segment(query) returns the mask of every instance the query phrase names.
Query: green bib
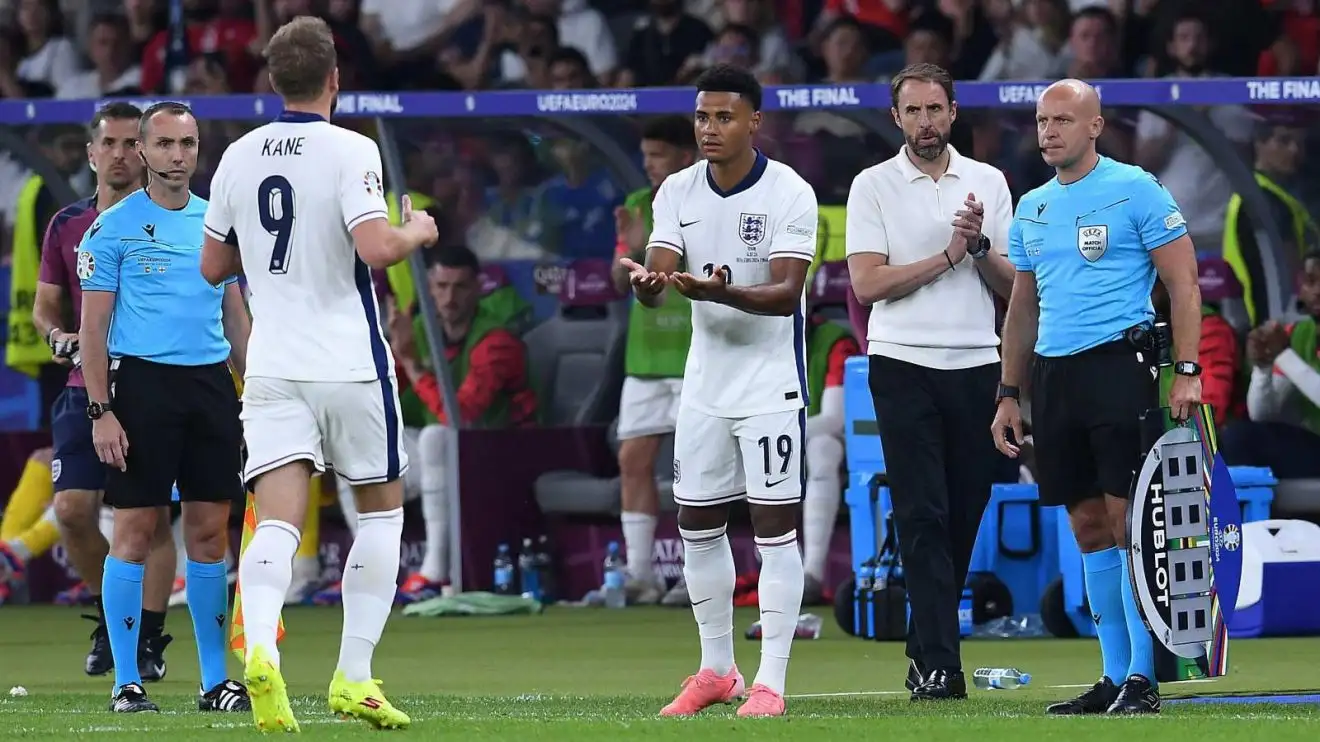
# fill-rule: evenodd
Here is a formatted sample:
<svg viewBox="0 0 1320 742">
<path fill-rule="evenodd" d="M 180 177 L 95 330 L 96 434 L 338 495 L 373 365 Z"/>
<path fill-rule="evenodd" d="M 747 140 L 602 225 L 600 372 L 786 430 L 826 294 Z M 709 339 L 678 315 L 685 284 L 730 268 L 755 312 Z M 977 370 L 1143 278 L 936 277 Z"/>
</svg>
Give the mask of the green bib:
<svg viewBox="0 0 1320 742">
<path fill-rule="evenodd" d="M 812 328 L 807 348 L 808 416 L 814 416 L 820 413 L 821 397 L 824 391 L 828 367 L 829 354 L 836 343 L 849 336 L 849 331 L 834 322 L 825 322 Z"/>
<path fill-rule="evenodd" d="M 659 308 L 649 309 L 634 300 L 630 312 L 625 354 L 625 371 L 628 376 L 648 378 L 682 378 L 691 337 L 691 301 L 672 288 L 667 291 L 664 302 Z M 653 226 L 651 203 L 654 194 L 649 187 L 630 194 L 624 205 L 643 217 L 648 234 Z"/>
<path fill-rule="evenodd" d="M 1299 321 L 1293 326 L 1290 336 L 1290 347 L 1298 355 L 1313 369 L 1320 371 L 1320 361 L 1317 357 L 1317 324 L 1314 318 L 1308 317 Z M 1300 400 L 1303 407 L 1303 426 L 1316 434 L 1320 434 L 1320 408 L 1303 396 Z"/>
</svg>

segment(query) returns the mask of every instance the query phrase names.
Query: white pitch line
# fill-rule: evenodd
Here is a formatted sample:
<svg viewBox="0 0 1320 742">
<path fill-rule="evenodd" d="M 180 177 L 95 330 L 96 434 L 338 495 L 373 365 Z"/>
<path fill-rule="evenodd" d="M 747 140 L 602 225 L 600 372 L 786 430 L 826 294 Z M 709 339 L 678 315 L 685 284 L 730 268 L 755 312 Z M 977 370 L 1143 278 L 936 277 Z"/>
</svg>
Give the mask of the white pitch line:
<svg viewBox="0 0 1320 742">
<path fill-rule="evenodd" d="M 784 698 L 797 698 L 801 699 L 814 698 L 832 698 L 905 695 L 909 691 L 850 691 L 844 692 L 793 694 L 786 694 Z M 1195 684 L 1216 682 L 1218 678 L 1204 678 L 1160 683 L 1164 685 Z M 1092 687 L 1093 683 L 1085 684 L 1068 684 L 1044 686 L 1049 689 L 1079 689 Z"/>
</svg>

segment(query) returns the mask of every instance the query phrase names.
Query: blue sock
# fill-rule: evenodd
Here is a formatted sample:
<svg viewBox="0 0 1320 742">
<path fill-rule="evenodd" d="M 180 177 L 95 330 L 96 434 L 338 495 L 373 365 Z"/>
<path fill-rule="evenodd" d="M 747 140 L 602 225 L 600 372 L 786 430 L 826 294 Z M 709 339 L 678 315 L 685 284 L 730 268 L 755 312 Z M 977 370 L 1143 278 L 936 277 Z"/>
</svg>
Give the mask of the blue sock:
<svg viewBox="0 0 1320 742">
<path fill-rule="evenodd" d="M 1152 636 L 1143 621 L 1137 606 L 1130 576 L 1130 566 L 1128 554 L 1124 552 L 1122 556 L 1122 595 L 1131 650 L 1131 657 L 1127 675 L 1142 675 L 1154 685 L 1155 681 L 1154 654 Z"/>
<path fill-rule="evenodd" d="M 1121 683 L 1126 677 L 1130 662 L 1130 643 L 1123 598 L 1123 556 L 1116 546 L 1101 551 L 1083 554 L 1086 590 L 1092 616 L 1095 622 L 1102 655 L 1104 675 L 1116 684 Z"/>
<path fill-rule="evenodd" d="M 141 684 L 138 662 L 138 654 L 143 594 L 143 577 L 145 569 L 143 564 L 126 562 L 108 555 L 104 563 L 102 591 L 102 602 L 114 661 L 115 693 L 123 686 L 130 683 Z"/>
<path fill-rule="evenodd" d="M 228 589 L 226 564 L 222 561 L 215 563 L 200 563 L 189 559 L 186 564 L 186 596 L 193 623 L 199 658 L 203 691 L 208 691 L 227 680 L 226 661 L 227 656 L 226 623 L 228 616 Z"/>
</svg>

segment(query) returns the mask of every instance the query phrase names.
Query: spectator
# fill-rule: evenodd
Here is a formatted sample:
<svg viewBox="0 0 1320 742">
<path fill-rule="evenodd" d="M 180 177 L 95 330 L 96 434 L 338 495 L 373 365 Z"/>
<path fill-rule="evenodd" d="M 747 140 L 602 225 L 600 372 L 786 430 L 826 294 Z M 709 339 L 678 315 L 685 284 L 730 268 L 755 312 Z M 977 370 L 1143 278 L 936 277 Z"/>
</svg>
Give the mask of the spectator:
<svg viewBox="0 0 1320 742">
<path fill-rule="evenodd" d="M 760 36 L 751 27 L 735 24 L 726 24 L 716 35 L 711 43 L 700 57 L 690 57 L 676 76 L 676 83 L 684 85 L 692 84 L 702 71 L 716 64 L 726 64 L 753 72 L 761 67 L 759 58 Z"/>
<path fill-rule="evenodd" d="M 231 92 L 250 92 L 258 67 L 257 61 L 250 51 L 258 37 L 256 23 L 239 0 L 184 0 L 185 37 L 190 56 L 220 52 L 224 59 L 228 86 Z M 162 29 L 157 32 L 145 46 L 141 63 L 143 91 L 162 93 L 176 82 L 165 79 L 166 52 L 169 42 L 169 30 Z"/>
<path fill-rule="evenodd" d="M 1157 114 L 1143 109 L 1138 116 L 1136 132 L 1136 163 L 1156 175 L 1174 197 L 1187 221 L 1187 229 L 1200 249 L 1207 249 L 1220 243 L 1224 226 L 1225 206 L 1233 193 L 1228 178 L 1209 153 L 1182 131 Z M 1170 26 L 1165 43 L 1165 51 L 1172 64 L 1171 78 L 1204 78 L 1218 75 L 1207 67 L 1213 45 L 1209 28 L 1203 18 L 1194 14 L 1182 14 Z M 1227 138 L 1245 148 L 1252 135 L 1252 117 L 1245 107 L 1237 106 L 1215 106 L 1203 111 Z"/>
<path fill-rule="evenodd" d="M 591 74 L 588 61 L 584 55 L 576 49 L 570 48 L 559 48 L 553 52 L 549 61 L 550 89 L 565 90 L 586 89 L 596 87 L 597 82 Z"/>
<path fill-rule="evenodd" d="M 505 19 L 505 43 L 512 43 L 512 48 L 502 50 L 499 59 L 499 76 L 505 84 L 541 89 L 550 87 L 551 78 L 550 71 L 552 58 L 560 49 L 559 26 L 554 16 L 530 15 L 522 18 L 515 16 Z M 590 63 L 582 56 L 584 62 L 590 78 Z M 580 87 L 594 87 L 594 79 L 591 84 Z"/>
<path fill-rule="evenodd" d="M 164 5 L 156 0 L 123 0 L 124 17 L 128 20 L 131 41 L 134 51 L 134 56 L 140 59 L 146 59 L 146 47 L 168 23 L 168 12 Z"/>
<path fill-rule="evenodd" d="M 1066 0 L 1023 0 L 1020 14 L 1013 11 L 1013 0 L 991 0 L 990 5 L 998 5 L 1000 14 L 998 25 L 999 43 L 979 74 L 979 80 L 1033 80 L 1046 79 L 1052 71 L 1061 65 L 1060 56 L 1068 36 L 1068 28 L 1071 14 Z"/>
<path fill-rule="evenodd" d="M 17 11 L 18 24 L 25 44 L 15 72 L 19 81 L 44 84 L 53 89 L 60 83 L 74 76 L 79 70 L 79 54 L 73 42 L 65 36 L 63 14 L 46 0 L 19 0 Z"/>
<path fill-rule="evenodd" d="M 829 84 L 864 82 L 866 77 L 865 66 L 871 52 L 867 35 L 861 23 L 849 17 L 838 18 L 823 34 L 821 42 L 821 57 L 824 63 L 824 75 L 818 82 Z"/>
<path fill-rule="evenodd" d="M 141 94 L 141 69 L 134 56 L 128 21 L 122 15 L 103 15 L 93 19 L 88 36 L 88 54 L 94 69 L 64 79 L 56 88 L 56 97 L 65 99 L 88 98 L 98 98 L 108 96 Z"/>
<path fill-rule="evenodd" d="M 620 86 L 633 87 L 667 86 L 675 84 L 679 72 L 690 65 L 699 66 L 700 57 L 714 38 L 708 26 L 697 18 L 684 13 L 681 0 L 649 0 L 650 13 L 638 22 L 628 46 L 627 59 L 619 81 Z"/>
<path fill-rule="evenodd" d="M 976 79 L 996 47 L 998 40 L 979 0 L 938 0 L 937 6 L 940 12 L 954 24 L 954 34 L 953 61 L 951 71 L 955 79 Z"/>
<path fill-rule="evenodd" d="M 903 43 L 903 58 L 904 66 L 919 64 L 930 64 L 948 69 L 952 62 L 952 58 L 956 43 L 956 31 L 955 24 L 943 14 L 929 12 L 917 17 L 909 26 L 909 32 Z"/>
<path fill-rule="evenodd" d="M 1121 68 L 1119 38 L 1119 21 L 1113 13 L 1104 7 L 1090 6 L 1076 13 L 1070 26 L 1068 42 L 1059 66 L 1050 77 L 1055 78 L 1100 79 L 1127 76 Z"/>
<path fill-rule="evenodd" d="M 53 88 L 46 83 L 23 80 L 18 76 L 18 64 L 22 59 L 26 43 L 22 33 L 16 29 L 0 26 L 0 94 L 7 98 L 48 97 L 53 94 Z"/>
<path fill-rule="evenodd" d="M 800 79 L 803 75 L 801 60 L 796 57 L 784 29 L 777 22 L 773 0 L 722 0 L 722 32 L 724 27 L 740 25 L 752 30 L 758 39 L 754 57 L 758 60 L 754 71 L 760 74 L 776 71 L 785 73 L 792 79 Z M 716 62 L 708 56 L 705 66 L 710 66 Z"/>
<path fill-rule="evenodd" d="M 1279 32 L 1268 48 L 1261 52 L 1257 64 L 1256 73 L 1262 76 L 1287 76 L 1320 74 L 1320 11 L 1315 0 L 1284 0 L 1275 4 L 1282 10 L 1278 15 Z"/>
<path fill-rule="evenodd" d="M 1287 189 L 1296 184 L 1296 178 L 1306 161 L 1306 129 L 1300 120 L 1279 115 L 1272 115 L 1256 124 L 1253 144 L 1255 156 L 1255 180 L 1270 208 L 1270 216 L 1283 238 L 1283 255 L 1291 260 L 1283 268 L 1287 282 L 1300 271 L 1300 256 L 1320 246 L 1320 229 L 1306 207 Z M 1235 193 L 1228 202 L 1224 230 L 1223 256 L 1244 288 L 1244 301 L 1251 324 L 1257 324 L 1258 310 L 1266 304 L 1265 287 L 1255 283 L 1252 277 L 1259 274 L 1260 247 L 1256 239 L 1257 230 L 1249 213 L 1243 210 L 1241 196 Z"/>
<path fill-rule="evenodd" d="M 490 162 L 497 184 L 486 189 L 485 214 L 470 227 L 468 235 L 469 244 L 477 246 L 480 257 L 485 260 L 546 258 L 558 254 L 560 246 L 557 223 L 541 182 L 541 174 L 535 151 L 525 137 L 519 134 L 500 134 L 490 144 Z"/>
<path fill-rule="evenodd" d="M 551 141 L 550 152 L 560 171 L 545 184 L 545 199 L 557 219 L 561 241 L 560 258 L 610 258 L 615 236 L 612 216 L 616 207 L 623 204 L 625 194 L 612 180 L 608 170 L 593 159 L 590 145 L 578 139 L 563 137 Z"/>
<path fill-rule="evenodd" d="M 372 43 L 375 57 L 383 69 L 388 70 L 390 79 L 409 73 L 413 64 L 431 62 L 449 42 L 458 30 L 481 13 L 483 5 L 482 0 L 361 0 L 360 11 L 361 27 Z"/>
<path fill-rule="evenodd" d="M 809 40 L 813 48 L 818 48 L 840 18 L 852 18 L 858 23 L 858 27 L 867 37 L 867 47 L 877 52 L 896 50 L 907 33 L 907 13 L 914 4 L 908 0 L 825 0 L 824 7 L 817 19 Z"/>
<path fill-rule="evenodd" d="M 1312 251 L 1304 258 L 1300 297 L 1307 315 L 1288 328 L 1273 320 L 1253 330 L 1247 338 L 1247 353 L 1253 367 L 1247 397 L 1250 420 L 1229 427 L 1221 437 L 1221 448 L 1225 461 L 1231 466 L 1268 466 L 1279 479 L 1320 477 L 1320 357 L 1317 353 L 1317 320 L 1320 316 L 1320 252 Z"/>
<path fill-rule="evenodd" d="M 610 84 L 613 80 L 619 63 L 614 38 L 603 14 L 590 6 L 587 0 L 521 0 L 529 14 L 558 18 L 558 34 L 561 46 L 575 48 L 581 51 L 589 61 L 592 74 L 603 84 Z"/>
</svg>

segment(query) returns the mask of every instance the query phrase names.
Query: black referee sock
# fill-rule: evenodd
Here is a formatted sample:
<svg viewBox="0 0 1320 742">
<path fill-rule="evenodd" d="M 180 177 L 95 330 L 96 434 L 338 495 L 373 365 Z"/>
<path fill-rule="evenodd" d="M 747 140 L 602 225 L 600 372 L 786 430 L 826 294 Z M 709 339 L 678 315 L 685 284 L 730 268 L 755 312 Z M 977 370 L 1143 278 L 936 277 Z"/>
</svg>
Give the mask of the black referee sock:
<svg viewBox="0 0 1320 742">
<path fill-rule="evenodd" d="M 141 636 L 142 640 L 161 636 L 163 632 L 166 614 L 163 612 L 159 612 L 143 609 L 141 615 Z"/>
<path fill-rule="evenodd" d="M 93 598 L 94 605 L 96 609 L 100 624 L 104 626 L 106 622 L 104 607 L 101 595 L 95 595 Z"/>
</svg>

